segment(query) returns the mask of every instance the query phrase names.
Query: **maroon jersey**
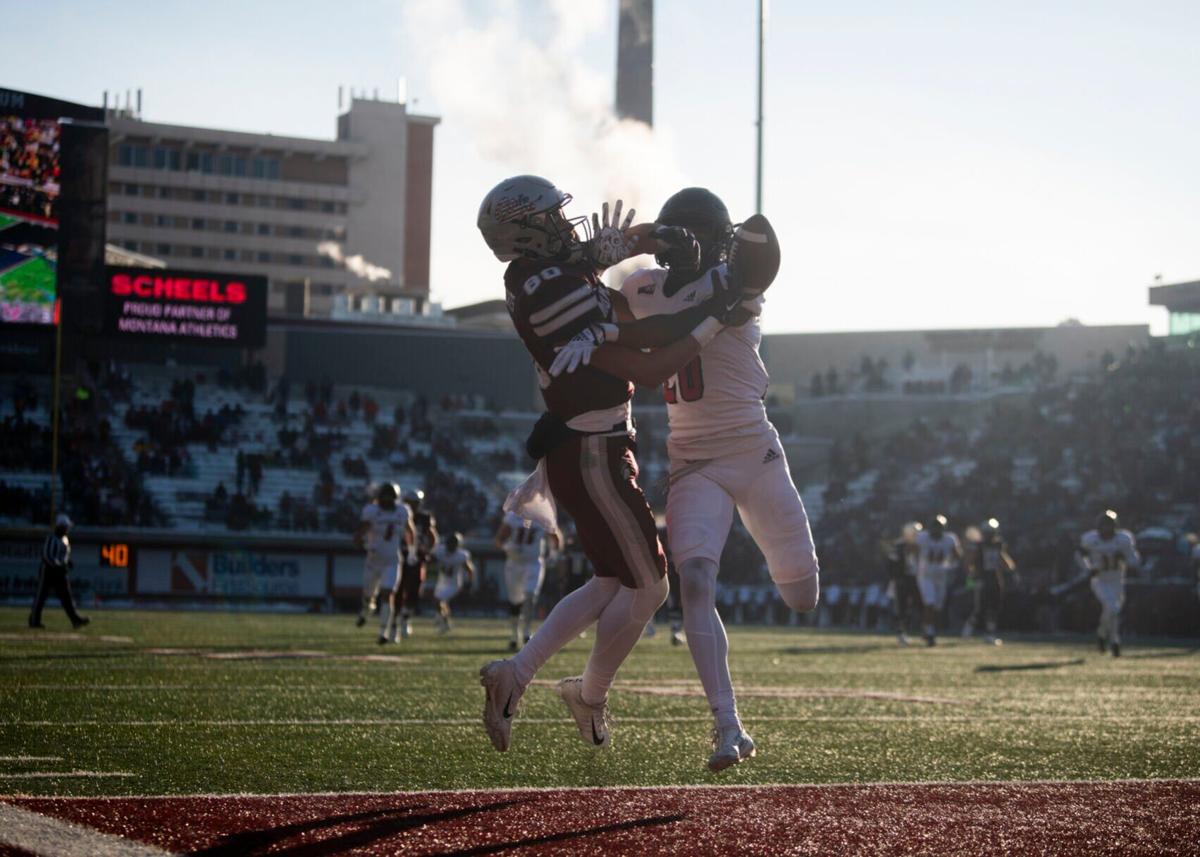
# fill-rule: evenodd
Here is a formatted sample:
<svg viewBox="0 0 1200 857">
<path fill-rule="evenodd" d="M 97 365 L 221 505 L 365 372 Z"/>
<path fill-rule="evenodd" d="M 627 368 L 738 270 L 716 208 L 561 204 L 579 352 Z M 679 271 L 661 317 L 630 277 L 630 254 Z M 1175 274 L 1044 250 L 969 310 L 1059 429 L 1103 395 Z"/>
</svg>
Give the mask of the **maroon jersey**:
<svg viewBox="0 0 1200 857">
<path fill-rule="evenodd" d="M 607 289 L 588 266 L 521 258 L 510 263 L 505 273 L 506 303 L 515 327 L 538 368 L 543 397 L 549 412 L 565 421 L 587 412 L 617 407 L 631 400 L 634 390 L 632 383 L 588 366 L 582 366 L 570 374 L 551 379 L 547 371 L 555 356 L 555 346 L 562 345 L 590 324 L 616 321 Z"/>
</svg>

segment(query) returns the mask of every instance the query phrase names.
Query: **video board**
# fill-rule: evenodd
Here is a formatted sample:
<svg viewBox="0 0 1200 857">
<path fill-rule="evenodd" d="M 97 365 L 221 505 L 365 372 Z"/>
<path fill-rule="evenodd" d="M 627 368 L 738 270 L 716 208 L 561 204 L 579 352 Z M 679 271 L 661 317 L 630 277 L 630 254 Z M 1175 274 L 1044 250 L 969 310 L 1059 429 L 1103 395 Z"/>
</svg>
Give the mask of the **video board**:
<svg viewBox="0 0 1200 857">
<path fill-rule="evenodd" d="M 264 276 L 242 275 L 184 270 L 107 266 L 105 278 L 105 335 L 162 343 L 173 342 L 258 348 L 266 344 L 267 280 Z"/>
<path fill-rule="evenodd" d="M 63 120 L 102 121 L 102 110 L 12 90 L 0 89 L 0 323 L 50 324 L 56 322 L 59 270 L 64 141 Z"/>
</svg>

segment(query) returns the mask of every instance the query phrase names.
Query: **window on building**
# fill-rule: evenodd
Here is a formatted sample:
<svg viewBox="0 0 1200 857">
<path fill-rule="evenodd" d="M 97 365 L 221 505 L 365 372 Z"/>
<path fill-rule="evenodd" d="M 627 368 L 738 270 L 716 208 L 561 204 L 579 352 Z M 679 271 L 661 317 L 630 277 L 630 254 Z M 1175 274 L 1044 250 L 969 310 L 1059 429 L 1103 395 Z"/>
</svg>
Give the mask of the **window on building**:
<svg viewBox="0 0 1200 857">
<path fill-rule="evenodd" d="M 134 241 L 127 241 L 123 243 L 125 249 L 136 252 L 137 251 L 138 243 Z"/>
<path fill-rule="evenodd" d="M 149 167 L 151 164 L 151 152 L 150 147 L 136 144 L 133 148 L 133 167 Z"/>
<path fill-rule="evenodd" d="M 305 228 L 298 226 L 289 226 L 286 231 L 287 237 L 300 238 L 304 237 Z"/>
<path fill-rule="evenodd" d="M 228 261 L 235 261 L 237 257 L 237 253 L 236 250 L 227 248 L 223 252 L 223 258 Z"/>
<path fill-rule="evenodd" d="M 205 229 L 205 220 L 202 218 L 193 218 L 191 221 L 191 230 L 201 231 Z"/>
<path fill-rule="evenodd" d="M 320 206 L 322 213 L 334 213 L 334 203 L 331 201 L 323 201 Z"/>
<path fill-rule="evenodd" d="M 239 193 L 231 192 L 225 194 L 225 204 L 230 205 L 239 205 L 241 201 Z"/>
<path fill-rule="evenodd" d="M 156 146 L 153 151 L 154 167 L 157 169 L 164 169 L 178 172 L 181 168 L 181 152 L 177 149 L 161 146 Z"/>
<path fill-rule="evenodd" d="M 122 222 L 129 225 L 136 225 L 138 218 L 137 214 L 133 212 L 124 212 L 121 216 Z"/>
<path fill-rule="evenodd" d="M 305 263 L 303 257 L 299 254 L 289 254 L 287 257 L 289 265 L 297 266 L 301 266 Z"/>
<path fill-rule="evenodd" d="M 155 252 L 160 255 L 171 255 L 171 245 L 164 243 L 159 243 L 155 245 Z"/>
<path fill-rule="evenodd" d="M 155 225 L 161 228 L 174 226 L 173 218 L 165 215 L 157 215 L 155 219 Z"/>
<path fill-rule="evenodd" d="M 117 154 L 117 163 L 119 166 L 128 167 L 133 165 L 133 145 L 126 143 L 118 145 Z"/>
<path fill-rule="evenodd" d="M 213 153 L 209 152 L 193 152 L 187 152 L 186 163 L 186 169 L 191 172 L 198 172 L 211 175 L 214 171 L 214 160 Z"/>
<path fill-rule="evenodd" d="M 266 264 L 270 263 L 271 259 L 271 253 L 264 251 L 258 251 L 256 255 L 256 261 L 259 263 Z"/>
<path fill-rule="evenodd" d="M 326 256 L 320 256 L 320 266 L 323 268 L 331 268 L 335 267 L 333 260 Z"/>
<path fill-rule="evenodd" d="M 124 185 L 126 195 L 137 196 L 139 195 L 139 185 L 131 183 Z"/>
<path fill-rule="evenodd" d="M 305 200 L 300 198 L 295 198 L 287 197 L 286 200 L 286 207 L 292 210 L 303 210 L 305 207 Z"/>
<path fill-rule="evenodd" d="M 193 258 L 203 258 L 204 252 L 204 248 L 199 246 L 194 246 L 190 248 L 190 256 Z"/>
<path fill-rule="evenodd" d="M 194 190 L 191 194 L 192 201 L 197 202 L 205 202 L 207 199 L 207 195 L 206 191 L 200 190 Z"/>
<path fill-rule="evenodd" d="M 248 262 L 253 261 L 254 256 L 254 252 L 250 250 L 243 250 L 239 251 L 239 261 Z"/>
<path fill-rule="evenodd" d="M 269 224 L 263 223 L 258 223 L 257 226 L 257 234 L 265 236 L 271 234 L 271 228 Z"/>
<path fill-rule="evenodd" d="M 224 224 L 223 228 L 226 233 L 236 233 L 238 230 L 238 225 L 236 221 L 226 220 Z"/>
</svg>

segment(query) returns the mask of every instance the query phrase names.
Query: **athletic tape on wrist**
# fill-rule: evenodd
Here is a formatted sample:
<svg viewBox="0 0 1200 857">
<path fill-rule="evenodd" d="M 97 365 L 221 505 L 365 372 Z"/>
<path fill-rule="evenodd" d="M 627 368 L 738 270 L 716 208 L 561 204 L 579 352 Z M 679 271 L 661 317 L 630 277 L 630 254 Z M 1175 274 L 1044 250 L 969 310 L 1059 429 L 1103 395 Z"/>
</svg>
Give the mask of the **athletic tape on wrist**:
<svg viewBox="0 0 1200 857">
<path fill-rule="evenodd" d="M 619 335 L 619 329 L 618 325 L 609 323 L 602 323 L 599 326 L 604 335 L 604 342 L 616 342 Z"/>
<path fill-rule="evenodd" d="M 703 347 L 713 340 L 718 333 L 722 330 L 724 326 L 720 321 L 712 317 L 705 319 L 693 329 L 690 335 L 693 338 Z"/>
</svg>

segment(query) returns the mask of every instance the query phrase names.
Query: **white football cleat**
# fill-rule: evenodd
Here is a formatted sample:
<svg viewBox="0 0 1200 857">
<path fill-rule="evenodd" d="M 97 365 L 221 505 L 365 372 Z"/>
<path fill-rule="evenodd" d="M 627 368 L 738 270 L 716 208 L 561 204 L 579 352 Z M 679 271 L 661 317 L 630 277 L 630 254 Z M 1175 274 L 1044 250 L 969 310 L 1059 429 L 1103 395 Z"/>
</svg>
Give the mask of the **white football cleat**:
<svg viewBox="0 0 1200 857">
<path fill-rule="evenodd" d="M 740 725 L 713 728 L 713 742 L 714 750 L 709 759 L 708 766 L 711 771 L 718 772 L 727 768 L 755 755 L 756 751 L 754 742 Z"/>
<path fill-rule="evenodd" d="M 485 705 L 483 715 L 483 721 L 488 735 L 495 749 L 501 752 L 507 751 L 510 747 L 512 722 L 524 691 L 517 681 L 513 664 L 508 660 L 497 660 L 487 663 L 480 671 L 481 684 L 485 690 Z"/>
<path fill-rule="evenodd" d="M 587 704 L 582 697 L 583 676 L 563 678 L 557 685 L 558 693 L 571 712 L 579 729 L 583 741 L 590 746 L 605 748 L 611 746 L 611 738 L 607 700 L 596 705 Z"/>
</svg>

